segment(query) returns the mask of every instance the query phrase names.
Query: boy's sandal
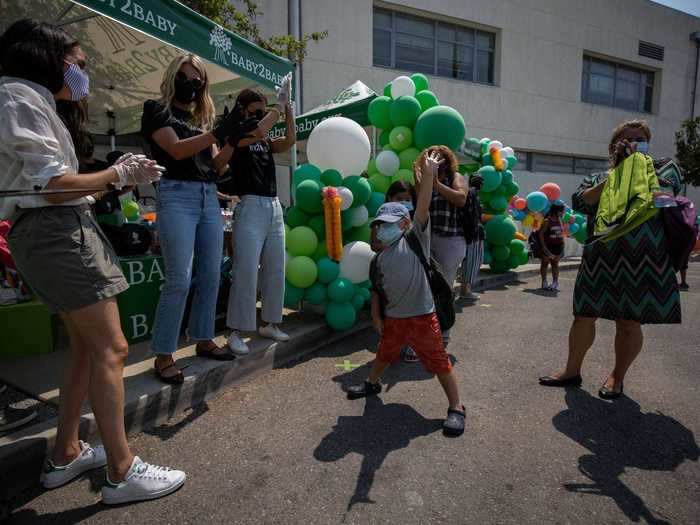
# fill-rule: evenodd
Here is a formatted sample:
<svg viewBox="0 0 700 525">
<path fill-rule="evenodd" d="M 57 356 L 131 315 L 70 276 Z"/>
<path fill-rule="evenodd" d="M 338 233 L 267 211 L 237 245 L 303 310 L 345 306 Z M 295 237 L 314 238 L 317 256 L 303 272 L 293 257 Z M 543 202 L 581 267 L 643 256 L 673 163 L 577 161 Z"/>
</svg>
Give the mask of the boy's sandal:
<svg viewBox="0 0 700 525">
<path fill-rule="evenodd" d="M 446 436 L 455 437 L 463 434 L 465 427 L 465 410 L 463 405 L 462 410 L 448 409 L 448 414 L 446 419 L 443 424 L 443 429 Z"/>
<path fill-rule="evenodd" d="M 347 388 L 347 395 L 348 399 L 358 399 L 369 396 L 378 394 L 382 391 L 382 387 L 380 383 L 373 384 L 365 380 L 362 384 L 352 385 Z"/>
<path fill-rule="evenodd" d="M 160 380 L 168 384 L 178 385 L 184 383 L 184 376 L 181 370 L 173 363 L 160 369 L 154 362 L 154 369 L 157 376 Z M 163 372 L 171 368 L 174 368 L 178 370 L 178 373 L 172 376 L 167 376 L 163 375 Z"/>
</svg>

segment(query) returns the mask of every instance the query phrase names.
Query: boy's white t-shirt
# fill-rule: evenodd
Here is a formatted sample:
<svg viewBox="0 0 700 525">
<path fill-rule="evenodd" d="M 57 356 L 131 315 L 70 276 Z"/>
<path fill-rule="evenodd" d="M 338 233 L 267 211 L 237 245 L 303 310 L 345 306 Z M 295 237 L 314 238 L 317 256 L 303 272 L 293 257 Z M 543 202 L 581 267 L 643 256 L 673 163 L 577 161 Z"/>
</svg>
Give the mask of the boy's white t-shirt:
<svg viewBox="0 0 700 525">
<path fill-rule="evenodd" d="M 424 315 L 435 312 L 433 297 L 425 271 L 420 261 L 409 245 L 405 237 L 413 232 L 419 240 L 426 258 L 430 258 L 430 221 L 428 220 L 423 228 L 414 222 L 410 230 L 396 242 L 376 255 L 377 259 L 377 275 L 376 284 L 379 292 L 386 300 L 384 313 L 387 318 L 406 318 Z"/>
</svg>

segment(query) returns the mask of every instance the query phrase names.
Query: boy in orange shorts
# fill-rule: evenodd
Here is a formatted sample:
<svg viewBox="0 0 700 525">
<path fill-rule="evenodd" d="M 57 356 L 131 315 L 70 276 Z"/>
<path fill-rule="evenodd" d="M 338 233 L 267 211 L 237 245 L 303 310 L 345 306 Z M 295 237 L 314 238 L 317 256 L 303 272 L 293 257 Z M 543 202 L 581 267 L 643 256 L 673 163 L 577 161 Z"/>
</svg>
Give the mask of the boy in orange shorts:
<svg viewBox="0 0 700 525">
<path fill-rule="evenodd" d="M 417 161 L 415 170 L 419 188 L 413 223 L 407 208 L 400 203 L 390 202 L 381 206 L 371 226 L 377 225 L 377 238 L 384 247 L 374 258 L 372 276 L 372 317 L 374 326 L 381 338 L 376 358 L 373 363 L 367 380 L 362 384 L 350 386 L 347 391 L 349 400 L 377 394 L 381 392 L 380 376 L 391 363 L 399 361 L 401 349 L 408 345 L 413 348 L 425 369 L 437 376 L 447 396 L 449 405 L 447 418 L 442 426 L 446 434 L 454 436 L 463 434 L 465 423 L 465 410 L 460 401 L 457 383 L 448 354 L 445 349 L 429 283 L 420 260 L 412 250 L 406 237 L 414 236 L 418 239 L 426 257 L 430 257 L 430 235 L 429 212 L 432 196 L 433 182 L 440 164 L 445 161 L 437 151 L 427 150 Z"/>
</svg>

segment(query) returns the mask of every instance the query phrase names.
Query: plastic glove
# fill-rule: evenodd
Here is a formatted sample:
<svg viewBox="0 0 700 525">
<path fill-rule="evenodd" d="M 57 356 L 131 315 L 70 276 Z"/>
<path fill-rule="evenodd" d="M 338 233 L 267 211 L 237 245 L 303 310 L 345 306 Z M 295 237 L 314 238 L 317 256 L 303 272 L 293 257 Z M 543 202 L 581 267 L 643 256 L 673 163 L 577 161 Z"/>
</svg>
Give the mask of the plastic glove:
<svg viewBox="0 0 700 525">
<path fill-rule="evenodd" d="M 277 96 L 277 103 L 284 107 L 288 105 L 290 99 L 292 75 L 289 72 L 282 80 L 280 87 L 276 88 Z"/>
<path fill-rule="evenodd" d="M 132 155 L 126 158 L 120 158 L 113 167 L 117 173 L 119 180 L 119 187 L 151 183 L 159 180 L 165 168 L 159 165 L 154 161 L 149 159 L 144 155 Z"/>
</svg>

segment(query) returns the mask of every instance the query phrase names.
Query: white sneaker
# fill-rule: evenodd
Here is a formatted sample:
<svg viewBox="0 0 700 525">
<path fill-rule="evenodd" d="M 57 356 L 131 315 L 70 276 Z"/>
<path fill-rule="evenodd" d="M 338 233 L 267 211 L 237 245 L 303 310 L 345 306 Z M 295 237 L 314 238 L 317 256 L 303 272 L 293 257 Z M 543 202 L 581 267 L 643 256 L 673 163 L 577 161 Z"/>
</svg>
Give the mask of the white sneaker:
<svg viewBox="0 0 700 525">
<path fill-rule="evenodd" d="M 158 499 L 172 493 L 181 487 L 186 479 L 186 475 L 183 471 L 173 470 L 167 467 L 158 466 L 143 462 L 139 457 L 135 456 L 131 466 L 124 480 L 119 483 L 113 483 L 107 478 L 102 490 L 102 502 L 109 505 L 148 500 Z"/>
<path fill-rule="evenodd" d="M 558 281 L 554 281 L 550 287 L 550 290 L 555 291 L 559 291 L 559 285 Z"/>
<path fill-rule="evenodd" d="M 62 466 L 56 466 L 52 460 L 47 460 L 44 470 L 41 475 L 41 483 L 44 488 L 49 489 L 53 489 L 66 484 L 85 472 L 98 468 L 104 467 L 107 463 L 106 454 L 103 446 L 91 447 L 87 442 L 79 441 L 81 452 L 73 461 L 66 465 Z"/>
<path fill-rule="evenodd" d="M 542 281 L 541 289 L 544 290 L 550 290 L 550 286 L 546 280 L 544 281 Z"/>
<path fill-rule="evenodd" d="M 290 336 L 284 332 L 280 330 L 278 326 L 273 324 L 267 324 L 269 325 L 259 327 L 259 334 L 263 337 L 274 340 L 280 342 L 285 342 L 290 340 Z"/>
<path fill-rule="evenodd" d="M 250 350 L 248 346 L 242 339 L 237 331 L 233 331 L 228 338 L 227 343 L 229 347 L 234 354 L 243 356 L 249 354 Z"/>
</svg>

